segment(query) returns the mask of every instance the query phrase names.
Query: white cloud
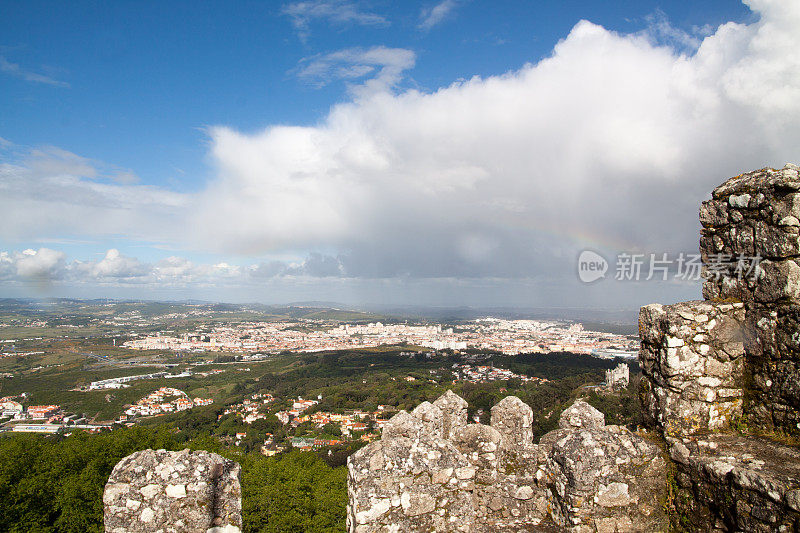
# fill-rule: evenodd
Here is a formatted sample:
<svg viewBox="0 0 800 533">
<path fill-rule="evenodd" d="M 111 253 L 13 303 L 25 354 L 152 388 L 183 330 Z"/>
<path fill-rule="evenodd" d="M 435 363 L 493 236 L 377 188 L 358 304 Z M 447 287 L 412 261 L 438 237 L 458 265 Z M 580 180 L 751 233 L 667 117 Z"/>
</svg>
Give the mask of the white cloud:
<svg viewBox="0 0 800 533">
<path fill-rule="evenodd" d="M 310 24 L 317 19 L 340 25 L 355 24 L 365 26 L 384 26 L 390 23 L 382 16 L 362 9 L 358 2 L 343 0 L 309 0 L 283 5 L 282 13 L 289 16 L 301 40 L 305 42 L 310 34 Z"/>
<path fill-rule="evenodd" d="M 654 43 L 668 45 L 679 51 L 694 52 L 701 44 L 701 38 L 709 35 L 714 32 L 709 27 L 693 28 L 692 34 L 672 25 L 663 11 L 659 9 L 652 14 L 646 17 L 648 25 L 642 34 L 650 38 Z"/>
<path fill-rule="evenodd" d="M 154 274 L 159 281 L 192 281 L 197 275 L 195 265 L 189 260 L 185 258 L 175 256 L 171 256 L 158 262 L 154 269 Z"/>
<path fill-rule="evenodd" d="M 114 182 L 123 185 L 130 185 L 138 183 L 140 179 L 133 171 L 129 170 L 120 170 L 113 174 L 111 178 Z"/>
<path fill-rule="evenodd" d="M 225 262 L 221 262 L 211 266 L 210 272 L 215 276 L 218 276 L 222 278 L 235 279 L 242 275 L 242 270 L 240 266 L 236 265 L 232 265 Z"/>
<path fill-rule="evenodd" d="M 433 6 L 421 9 L 419 28 L 426 31 L 439 24 L 455 9 L 458 4 L 455 0 L 444 0 Z"/>
<path fill-rule="evenodd" d="M 358 97 L 391 90 L 401 79 L 403 72 L 413 67 L 415 62 L 415 52 L 406 49 L 378 46 L 367 49 L 359 48 L 351 48 L 309 58 L 303 60 L 297 74 L 299 78 L 319 87 L 323 86 L 334 80 L 361 81 L 360 85 L 352 85 L 351 88 Z"/>
<path fill-rule="evenodd" d="M 0 210 L 3 214 L 3 222 L 0 226 L 0 238 L 9 241 L 22 241 L 32 239 L 123 235 L 128 238 L 151 241 L 178 240 L 184 233 L 179 220 L 185 218 L 184 208 L 190 203 L 190 196 L 151 186 L 134 185 L 135 175 L 56 147 L 29 149 L 18 161 L 0 162 Z"/>
<path fill-rule="evenodd" d="M 587 245 L 605 250 L 690 251 L 697 249 L 697 204 L 722 180 L 739 172 L 796 159 L 800 138 L 800 33 L 800 3 L 752 2 L 762 19 L 750 25 L 727 23 L 700 41 L 695 54 L 656 42 L 646 34 L 622 35 L 581 20 L 546 59 L 503 75 L 458 82 L 431 93 L 409 90 L 397 93 L 388 88 L 357 95 L 352 101 L 335 106 L 323 122 L 313 127 L 273 126 L 253 135 L 221 127 L 210 131 L 217 178 L 200 197 L 195 224 L 205 242 L 218 243 L 218 251 L 255 254 L 304 249 L 334 249 L 349 277 L 384 277 L 388 276 L 518 278 L 536 275 L 571 281 L 576 250 Z M 312 70 L 332 77 L 338 64 L 372 66 L 358 60 L 324 63 Z"/>
<path fill-rule="evenodd" d="M 10 258 L 14 263 L 16 271 L 16 275 L 23 280 L 44 281 L 49 281 L 57 278 L 61 276 L 64 270 L 66 255 L 62 252 L 46 248 L 41 248 L 37 250 L 27 249 L 20 253 L 16 253 Z"/>
<path fill-rule="evenodd" d="M 81 178 L 96 178 L 98 173 L 95 163 L 88 159 L 57 147 L 47 146 L 40 148 L 32 149 L 24 161 L 25 166 L 34 174 L 55 176 L 66 175 Z"/>
<path fill-rule="evenodd" d="M 106 253 L 102 260 L 94 262 L 75 262 L 72 266 L 72 270 L 86 276 L 90 279 L 115 281 L 122 280 L 143 279 L 151 273 L 152 269 L 151 265 L 140 262 L 138 259 L 121 254 L 117 249 L 109 249 Z"/>
<path fill-rule="evenodd" d="M 15 266 L 15 262 L 8 252 L 2 251 L 0 254 L 0 281 L 5 281 L 14 278 L 16 269 Z"/>
<path fill-rule="evenodd" d="M 61 87 L 70 87 L 69 83 L 55 79 L 52 77 L 23 68 L 18 64 L 8 61 L 5 57 L 0 55 L 0 71 L 12 76 L 31 82 Z"/>
<path fill-rule="evenodd" d="M 75 259 L 69 262 L 64 252 L 46 248 L 18 251 L 0 251 L 0 282 L 6 286 L 21 283 L 33 283 L 40 288 L 58 283 L 62 286 L 135 287 L 150 289 L 185 287 L 210 287 L 222 290 L 233 287 L 261 286 L 266 282 L 291 279 L 298 282 L 322 278 L 342 278 L 345 274 L 342 264 L 338 258 L 320 253 L 311 253 L 302 261 L 275 260 L 259 263 L 240 265 L 225 262 L 211 263 L 196 263 L 184 257 L 174 256 L 167 257 L 153 264 L 121 253 L 116 249 L 109 249 L 100 260 Z"/>
</svg>

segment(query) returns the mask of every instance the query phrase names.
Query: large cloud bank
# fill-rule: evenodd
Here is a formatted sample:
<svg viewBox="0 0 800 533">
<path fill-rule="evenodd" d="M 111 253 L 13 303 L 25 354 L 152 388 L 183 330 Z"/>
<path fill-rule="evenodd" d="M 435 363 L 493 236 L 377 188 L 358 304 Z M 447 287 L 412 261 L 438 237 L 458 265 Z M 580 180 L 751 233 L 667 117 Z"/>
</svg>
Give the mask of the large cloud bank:
<svg viewBox="0 0 800 533">
<path fill-rule="evenodd" d="M 322 81 L 345 79 L 352 84 L 349 98 L 312 127 L 272 126 L 253 134 L 222 126 L 209 129 L 215 177 L 201 192 L 189 194 L 102 179 L 93 163 L 55 152 L 0 166 L 0 210 L 8 214 L 0 232 L 7 239 L 53 235 L 121 235 L 196 251 L 259 257 L 295 255 L 309 258 L 296 264 L 265 262 L 219 270 L 234 276 L 262 277 L 316 275 L 366 279 L 544 279 L 574 283 L 574 261 L 579 249 L 667 252 L 697 250 L 697 205 L 717 183 L 738 172 L 800 160 L 800 2 L 749 0 L 758 21 L 748 24 L 727 23 L 703 36 L 688 36 L 657 19 L 649 30 L 633 35 L 618 34 L 586 21 L 579 22 L 546 59 L 499 76 L 461 81 L 432 92 L 400 88 L 404 71 L 414 66 L 415 54 L 398 48 L 351 49 L 314 58 L 299 66 L 299 75 Z M 69 268 L 93 279 L 207 279 L 209 275 L 180 264 L 146 265 L 113 253 L 98 262 Z"/>
<path fill-rule="evenodd" d="M 270 127 L 258 134 L 245 134 L 224 126 L 211 129 L 212 153 L 219 175 L 199 200 L 206 206 L 196 220 L 201 236 L 225 252 L 263 252 L 296 249 L 332 248 L 342 254 L 345 271 L 354 276 L 419 276 L 518 277 L 561 271 L 579 247 L 657 251 L 696 250 L 696 209 L 701 199 L 726 176 L 799 158 L 800 132 L 800 3 L 756 0 L 749 3 L 761 20 L 749 25 L 727 23 L 703 39 L 696 51 L 680 53 L 668 45 L 659 45 L 655 31 L 623 36 L 586 21 L 579 22 L 548 58 L 501 76 L 463 81 L 429 94 L 421 91 L 358 93 L 353 101 L 337 105 L 317 127 Z"/>
</svg>

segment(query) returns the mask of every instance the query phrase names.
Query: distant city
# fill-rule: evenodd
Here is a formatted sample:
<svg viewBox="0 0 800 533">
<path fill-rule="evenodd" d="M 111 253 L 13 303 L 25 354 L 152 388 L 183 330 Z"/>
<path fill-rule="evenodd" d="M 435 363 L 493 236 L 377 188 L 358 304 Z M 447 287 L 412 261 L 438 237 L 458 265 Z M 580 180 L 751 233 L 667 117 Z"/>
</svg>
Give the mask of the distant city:
<svg viewBox="0 0 800 533">
<path fill-rule="evenodd" d="M 573 320 L 488 317 L 447 321 L 372 314 L 325 307 L 263 307 L 227 304 L 66 300 L 40 301 L 7 300 L 0 302 L 0 381 L 4 395 L 0 400 L 0 432 L 70 433 L 76 430 L 99 431 L 142 423 L 148 420 L 201 407 L 220 406 L 216 418 L 221 424 L 234 415 L 242 423 L 229 443 L 236 445 L 256 422 L 282 428 L 281 436 L 267 432 L 262 452 L 269 455 L 290 447 L 312 449 L 355 440 L 371 440 L 378 435 L 388 414 L 398 410 L 400 402 L 376 401 L 369 410 L 359 407 L 364 401 L 348 402 L 321 394 L 327 385 L 307 398 L 301 386 L 296 394 L 276 393 L 276 386 L 261 388 L 259 381 L 269 369 L 285 376 L 295 365 L 348 354 L 371 361 L 357 372 L 375 367 L 377 383 L 354 377 L 352 384 L 358 388 L 401 391 L 450 386 L 513 387 L 540 387 L 552 382 L 547 372 L 523 370 L 538 358 L 524 360 L 525 355 L 571 354 L 585 357 L 579 368 L 599 359 L 636 359 L 640 340 L 623 327 L 600 332 Z M 380 357 L 385 352 L 396 358 L 387 366 Z M 244 395 L 246 382 L 258 389 Z"/>
<path fill-rule="evenodd" d="M 622 357 L 635 358 L 638 351 L 638 340 L 630 336 L 586 330 L 582 325 L 550 321 L 485 318 L 462 324 L 456 328 L 439 325 L 418 325 L 371 323 L 363 325 L 345 324 L 336 326 L 322 321 L 304 321 L 305 330 L 292 323 L 278 322 L 253 322 L 227 326 L 210 327 L 207 333 L 189 333 L 179 336 L 169 335 L 165 332 L 145 336 L 124 342 L 123 347 L 137 350 L 214 351 L 248 352 L 289 350 L 303 352 L 375 347 L 383 345 L 409 344 L 439 350 L 460 350 L 471 348 L 496 351 L 510 355 L 522 353 L 543 353 L 561 351 L 590 354 L 605 358 Z"/>
</svg>

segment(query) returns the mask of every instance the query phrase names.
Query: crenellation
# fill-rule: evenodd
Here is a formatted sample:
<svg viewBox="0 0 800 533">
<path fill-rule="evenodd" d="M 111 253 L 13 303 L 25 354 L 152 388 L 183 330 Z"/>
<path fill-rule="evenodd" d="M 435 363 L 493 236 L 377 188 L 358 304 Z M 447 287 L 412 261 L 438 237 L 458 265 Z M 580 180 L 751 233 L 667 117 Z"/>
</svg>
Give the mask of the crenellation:
<svg viewBox="0 0 800 533">
<path fill-rule="evenodd" d="M 468 405 L 466 401 L 451 391 L 449 390 L 435 401 L 434 405 L 443 411 L 443 423 L 442 434 L 443 438 L 452 438 L 459 429 L 467 425 L 467 409 Z"/>
<path fill-rule="evenodd" d="M 515 451 L 530 448 L 533 443 L 533 434 L 532 430 L 533 414 L 532 409 L 518 398 L 514 396 L 508 396 L 491 408 L 491 426 L 503 436 L 503 446 L 508 450 Z"/>
<path fill-rule="evenodd" d="M 482 532 L 531 530 L 604 531 L 660 531 L 666 522 L 663 509 L 637 504 L 646 497 L 663 495 L 664 462 L 657 447 L 627 429 L 605 425 L 603 414 L 580 400 L 563 414 L 559 429 L 544 436 L 538 445 L 532 442 L 532 408 L 514 396 L 503 399 L 492 409 L 492 425 L 466 424 L 466 402 L 450 391 L 431 404 L 425 402 L 409 413 L 401 412 L 388 423 L 381 439 L 354 453 L 348 460 L 348 530 L 352 532 L 403 531 Z M 458 426 L 451 437 L 443 438 L 439 426 L 425 421 L 438 405 L 456 406 Z"/>
<path fill-rule="evenodd" d="M 413 417 L 421 421 L 425 432 L 444 438 L 448 438 L 445 432 L 445 414 L 440 408 L 429 402 L 425 401 L 416 407 L 412 412 Z"/>
<path fill-rule="evenodd" d="M 578 531 L 666 531 L 667 520 L 659 511 L 660 500 L 663 496 L 665 463 L 657 446 L 637 437 L 626 429 L 613 426 L 600 428 L 595 425 L 567 432 L 555 443 L 546 468 L 555 477 L 550 484 L 553 491 L 554 519 L 558 525 Z M 596 416 L 582 417 L 585 420 L 597 420 Z"/>
<path fill-rule="evenodd" d="M 600 429 L 605 427 L 605 415 L 582 400 L 577 400 L 573 405 L 564 411 L 559 420 L 559 425 L 560 429 Z"/>
</svg>

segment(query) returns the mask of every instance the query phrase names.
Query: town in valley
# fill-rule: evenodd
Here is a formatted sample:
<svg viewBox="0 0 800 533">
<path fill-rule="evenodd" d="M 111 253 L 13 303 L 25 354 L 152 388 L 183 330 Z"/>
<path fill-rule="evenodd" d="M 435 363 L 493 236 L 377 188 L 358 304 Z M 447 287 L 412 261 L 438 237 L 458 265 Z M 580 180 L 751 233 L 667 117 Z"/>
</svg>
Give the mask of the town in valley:
<svg viewBox="0 0 800 533">
<path fill-rule="evenodd" d="M 257 308 L 244 305 L 63 300 L 59 301 L 5 301 L 0 306 L 0 427 L 2 431 L 70 434 L 76 431 L 106 431 L 121 427 L 152 423 L 210 409 L 220 437 L 227 445 L 255 447 L 267 456 L 292 448 L 316 449 L 375 439 L 387 419 L 405 406 L 387 399 L 386 403 L 361 400 L 323 380 L 308 386 L 304 379 L 288 380 L 291 386 L 261 386 L 267 379 L 281 381 L 274 376 L 293 376 L 294 368 L 312 361 L 328 372 L 327 360 L 353 356 L 361 366 L 350 380 L 353 388 L 421 391 L 446 387 L 487 387 L 504 392 L 510 384 L 533 388 L 547 386 L 553 377 L 524 371 L 515 361 L 561 353 L 584 356 L 592 361 L 633 361 L 638 349 L 638 337 L 623 328 L 595 331 L 576 321 L 485 316 L 448 321 L 380 315 L 365 312 L 315 307 Z M 471 414 L 479 421 L 484 409 Z"/>
</svg>

